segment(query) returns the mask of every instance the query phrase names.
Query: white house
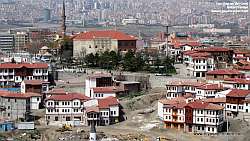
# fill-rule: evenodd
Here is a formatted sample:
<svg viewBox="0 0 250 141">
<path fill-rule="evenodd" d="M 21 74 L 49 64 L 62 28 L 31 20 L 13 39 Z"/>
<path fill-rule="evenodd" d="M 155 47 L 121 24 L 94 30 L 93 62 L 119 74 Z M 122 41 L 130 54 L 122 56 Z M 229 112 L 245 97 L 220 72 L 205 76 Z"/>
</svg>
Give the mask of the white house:
<svg viewBox="0 0 250 141">
<path fill-rule="evenodd" d="M 85 103 L 86 112 L 87 122 L 88 125 L 91 125 L 92 122 L 94 122 L 94 124 L 103 126 L 104 125 L 108 125 L 116 123 L 120 120 L 118 119 L 120 114 L 119 107 L 119 102 L 117 98 L 113 97 L 108 97 L 106 98 L 98 99 L 94 99 L 90 100 Z"/>
<path fill-rule="evenodd" d="M 222 131 L 223 124 L 224 120 L 224 111 L 223 113 L 224 107 L 222 106 L 210 103 L 198 101 L 193 102 L 189 103 L 185 106 L 185 108 L 187 117 L 186 115 L 186 130 L 190 132 L 190 131 L 194 132 L 203 133 L 217 133 Z M 188 116 L 188 120 L 187 118 Z"/>
<path fill-rule="evenodd" d="M 222 83 L 222 84 L 224 88 L 237 89 L 249 90 L 250 88 L 250 80 L 248 80 L 240 78 L 226 78 Z"/>
<path fill-rule="evenodd" d="M 54 125 L 63 124 L 69 124 L 74 125 L 74 122 L 77 121 L 84 125 L 86 124 L 86 119 L 85 114 L 84 103 L 90 99 L 90 98 L 85 96 L 84 94 L 76 93 L 67 93 L 69 94 L 59 95 L 53 95 L 46 99 L 46 113 L 45 118 L 49 125 L 50 124 L 56 124 Z"/>
<path fill-rule="evenodd" d="M 244 102 L 248 96 L 249 98 L 250 96 L 250 90 L 242 90 L 238 89 L 234 89 L 226 95 L 226 113 L 227 117 L 232 118 L 237 117 L 242 118 L 244 112 L 245 112 L 244 107 Z"/>
<path fill-rule="evenodd" d="M 187 68 L 188 73 L 187 75 L 196 77 L 200 78 L 201 77 L 206 77 L 206 73 L 211 70 L 214 70 L 215 66 L 213 58 L 209 53 L 203 53 L 196 51 L 187 51 L 183 53 L 184 64 L 186 65 L 186 70 Z"/>
<path fill-rule="evenodd" d="M 91 98 L 95 99 L 99 99 L 106 98 L 112 96 L 112 97 L 116 97 L 117 88 L 116 88 L 113 86 L 109 87 L 97 87 L 91 88 Z"/>
<path fill-rule="evenodd" d="M 201 99 L 210 98 L 214 98 L 217 92 L 222 91 L 223 89 L 223 87 L 221 85 L 217 84 L 205 84 L 207 85 L 203 85 L 201 86 L 196 88 L 196 99 Z"/>
<path fill-rule="evenodd" d="M 86 78 L 85 83 L 85 95 L 89 97 L 95 97 L 92 94 L 91 89 L 97 87 L 109 87 L 113 85 L 113 82 L 111 74 L 103 73 L 96 73 L 91 75 L 90 75 Z"/>
</svg>

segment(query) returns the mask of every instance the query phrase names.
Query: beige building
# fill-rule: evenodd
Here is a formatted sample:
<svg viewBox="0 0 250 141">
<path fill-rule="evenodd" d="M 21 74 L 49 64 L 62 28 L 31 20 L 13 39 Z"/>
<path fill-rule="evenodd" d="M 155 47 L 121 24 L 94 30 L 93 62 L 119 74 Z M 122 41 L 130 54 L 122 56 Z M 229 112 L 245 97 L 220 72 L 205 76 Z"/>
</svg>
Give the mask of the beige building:
<svg viewBox="0 0 250 141">
<path fill-rule="evenodd" d="M 110 31 L 90 31 L 81 33 L 75 36 L 73 40 L 73 57 L 82 57 L 88 54 L 94 53 L 92 54 L 94 54 L 98 52 L 103 52 L 107 50 L 109 51 L 113 51 L 118 52 L 118 51 L 123 52 L 127 52 L 125 51 L 131 50 L 135 51 L 136 49 L 136 38 L 134 37 L 121 32 L 108 30 Z"/>
</svg>

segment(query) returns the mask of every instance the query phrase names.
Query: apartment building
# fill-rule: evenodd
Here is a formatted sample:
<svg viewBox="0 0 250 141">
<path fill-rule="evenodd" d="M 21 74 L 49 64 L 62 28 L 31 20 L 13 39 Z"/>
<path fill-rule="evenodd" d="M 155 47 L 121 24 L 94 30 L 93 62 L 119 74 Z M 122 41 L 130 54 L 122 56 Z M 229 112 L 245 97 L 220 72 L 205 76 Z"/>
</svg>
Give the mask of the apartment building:
<svg viewBox="0 0 250 141">
<path fill-rule="evenodd" d="M 164 99 L 158 101 L 158 115 L 160 119 L 164 122 L 164 126 L 167 128 L 176 128 L 180 130 L 181 129 L 184 131 L 188 132 L 203 133 L 217 133 L 221 131 L 222 131 L 222 129 L 224 118 L 223 106 L 201 101 L 195 101 L 195 100 L 191 98 L 185 99 L 184 97 L 181 97 L 170 100 Z"/>
<path fill-rule="evenodd" d="M 9 33 L 1 33 L 0 36 L 0 49 L 3 51 L 5 51 L 9 52 L 14 50 L 15 44 L 15 40 L 14 35 L 13 35 Z"/>
<path fill-rule="evenodd" d="M 227 69 L 218 69 L 216 70 L 215 70 L 207 72 L 206 79 L 208 83 L 222 83 L 225 79 L 230 78 L 243 78 L 244 76 L 244 74 L 237 70 Z"/>
<path fill-rule="evenodd" d="M 111 96 L 109 97 L 97 99 L 91 99 L 83 94 L 77 93 L 66 93 L 68 94 L 60 95 L 53 95 L 50 97 L 46 99 L 46 113 L 45 117 L 48 123 L 53 125 L 54 124 L 58 125 L 59 124 L 63 124 L 67 123 L 68 124 L 75 125 L 75 121 L 80 122 L 81 125 L 91 125 L 93 121 L 95 125 L 102 126 L 116 123 L 120 120 L 118 120 L 119 116 L 119 102 L 117 98 Z"/>
<path fill-rule="evenodd" d="M 117 98 L 111 96 L 106 98 L 100 99 L 93 99 L 86 102 L 85 105 L 86 109 L 87 125 L 91 125 L 94 122 L 95 125 L 102 126 L 118 123 L 119 121 L 120 112 L 119 107 L 119 102 Z"/>
<path fill-rule="evenodd" d="M 39 109 L 39 106 L 41 102 L 41 95 L 36 93 L 24 93 L 26 94 L 17 93 L 6 91 L 1 91 L 0 98 L 0 114 L 3 119 L 10 120 L 27 120 L 31 118 L 32 116 L 30 115 L 31 111 L 31 110 L 35 110 Z"/>
<path fill-rule="evenodd" d="M 215 69 L 215 66 L 213 58 L 209 53 L 203 52 L 191 51 L 187 51 L 183 53 L 184 63 L 186 66 L 187 71 L 188 71 L 187 75 L 190 76 L 201 78 L 202 77 L 206 77 L 206 74 L 207 72 Z"/>
<path fill-rule="evenodd" d="M 196 82 L 180 80 L 181 81 L 174 81 L 170 82 L 167 84 L 166 85 L 167 92 L 166 97 L 168 99 L 172 99 L 174 98 L 183 96 L 187 94 L 188 93 L 192 94 L 194 97 L 196 94 L 196 88 L 201 86 L 206 84 L 201 82 Z"/>
<path fill-rule="evenodd" d="M 21 82 L 21 92 L 24 93 L 30 92 L 39 93 L 44 93 L 48 91 L 49 89 L 49 82 L 40 80 L 25 80 Z"/>
<path fill-rule="evenodd" d="M 68 123 L 74 125 L 74 121 L 77 121 L 84 125 L 86 124 L 86 118 L 85 114 L 86 112 L 84 107 L 84 103 L 89 100 L 91 99 L 83 94 L 77 93 L 66 93 L 68 94 L 58 95 L 53 95 L 49 97 L 45 100 L 46 113 L 45 117 L 46 121 L 50 124 L 58 124 L 62 123 L 63 124 Z"/>
<path fill-rule="evenodd" d="M 249 53 L 246 51 L 234 50 L 233 57 L 233 64 L 235 64 L 242 61 L 250 61 L 250 53 Z"/>
<path fill-rule="evenodd" d="M 238 117 L 242 117 L 244 112 L 245 112 L 244 109 L 244 102 L 247 98 L 248 97 L 250 96 L 250 90 L 242 90 L 238 89 L 234 89 L 230 91 L 226 96 L 226 113 L 227 117 L 231 118 Z"/>
<path fill-rule="evenodd" d="M 250 90 L 250 80 L 245 79 L 241 78 L 226 78 L 222 83 L 223 87 L 226 88 L 233 89 L 237 89 Z"/>
<path fill-rule="evenodd" d="M 188 101 L 192 101 L 192 99 L 186 99 L 183 97 L 177 97 L 179 98 L 170 99 L 172 100 L 167 99 L 163 99 L 158 101 L 158 116 L 164 123 L 164 127 L 167 128 L 175 128 L 181 130 L 179 129 L 184 129 L 185 125 L 185 108 L 183 108 L 187 105 Z"/>
<path fill-rule="evenodd" d="M 48 64 L 42 63 L 4 63 L 0 64 L 0 87 L 13 86 L 11 87 L 20 86 L 22 81 L 25 80 L 39 80 L 48 81 Z"/>
<path fill-rule="evenodd" d="M 186 127 L 186 131 L 190 132 L 203 133 L 217 133 L 222 131 L 223 124 L 224 120 L 224 113 L 223 111 L 224 107 L 219 105 L 209 103 L 200 101 L 197 101 L 189 103 L 185 106 L 185 117 Z"/>
<path fill-rule="evenodd" d="M 204 85 L 203 85 L 199 87 L 196 88 L 196 99 L 202 99 L 211 98 L 215 98 L 216 93 L 222 91 L 223 89 L 222 85 L 218 84 L 206 84 Z"/>
</svg>

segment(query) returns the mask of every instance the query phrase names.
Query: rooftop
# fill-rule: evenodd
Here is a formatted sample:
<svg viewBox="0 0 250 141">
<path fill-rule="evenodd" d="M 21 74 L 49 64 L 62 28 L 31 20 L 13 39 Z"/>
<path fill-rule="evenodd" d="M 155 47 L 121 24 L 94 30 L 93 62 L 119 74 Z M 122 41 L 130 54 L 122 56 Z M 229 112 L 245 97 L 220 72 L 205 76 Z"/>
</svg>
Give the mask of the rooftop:
<svg viewBox="0 0 250 141">
<path fill-rule="evenodd" d="M 23 68 L 23 67 L 26 68 L 41 69 L 45 68 L 43 69 L 47 69 L 48 68 L 48 64 L 46 63 L 2 63 L 1 65 L 0 63 L 0 68 L 4 68 L 2 69 L 8 68 L 8 69 Z"/>
<path fill-rule="evenodd" d="M 91 99 L 83 94 L 79 93 L 69 93 L 67 94 L 57 95 L 53 95 L 45 100 L 63 101 L 71 101 L 76 99 L 81 100 L 87 100 Z"/>
<path fill-rule="evenodd" d="M 90 31 L 84 32 L 79 34 L 74 37 L 74 40 L 92 40 L 98 38 L 109 38 L 119 40 L 136 40 L 136 38 L 132 36 L 126 34 L 122 32 L 110 30 L 102 30 L 98 31 Z"/>
<path fill-rule="evenodd" d="M 230 97 L 246 97 L 249 93 L 250 95 L 250 90 L 244 90 L 238 89 L 234 89 L 225 96 Z"/>
<path fill-rule="evenodd" d="M 199 109 L 214 110 L 223 110 L 224 108 L 224 107 L 219 105 L 206 102 L 198 101 L 193 101 L 195 102 L 188 103 L 187 106 L 190 107 L 194 109 Z"/>
<path fill-rule="evenodd" d="M 203 85 L 199 87 L 197 87 L 197 89 L 208 90 L 222 90 L 223 88 L 221 85 L 217 84 L 205 84 L 207 85 Z"/>
<path fill-rule="evenodd" d="M 113 86 L 109 87 L 96 87 L 92 88 L 95 94 L 96 93 L 112 93 L 118 91 L 116 90 L 118 89 Z"/>
<path fill-rule="evenodd" d="M 45 83 L 50 83 L 45 81 L 39 80 L 24 80 L 25 85 L 26 84 L 33 85 L 41 85 Z"/>
<path fill-rule="evenodd" d="M 111 97 L 109 97 L 102 99 L 98 99 L 98 107 L 101 109 L 105 109 L 110 107 L 111 106 L 119 105 L 119 102 L 117 98 L 115 97 L 109 96 Z"/>
<path fill-rule="evenodd" d="M 210 98 L 205 100 L 205 102 L 212 103 L 226 103 L 226 97 L 221 97 L 219 98 Z"/>
<path fill-rule="evenodd" d="M 250 80 L 243 79 L 239 78 L 226 78 L 225 80 L 224 78 L 224 83 L 228 83 L 237 84 L 250 84 Z"/>
<path fill-rule="evenodd" d="M 208 75 L 227 75 L 238 74 L 236 75 L 241 74 L 238 70 L 226 69 L 218 69 L 216 70 L 215 70 L 207 72 Z"/>
</svg>

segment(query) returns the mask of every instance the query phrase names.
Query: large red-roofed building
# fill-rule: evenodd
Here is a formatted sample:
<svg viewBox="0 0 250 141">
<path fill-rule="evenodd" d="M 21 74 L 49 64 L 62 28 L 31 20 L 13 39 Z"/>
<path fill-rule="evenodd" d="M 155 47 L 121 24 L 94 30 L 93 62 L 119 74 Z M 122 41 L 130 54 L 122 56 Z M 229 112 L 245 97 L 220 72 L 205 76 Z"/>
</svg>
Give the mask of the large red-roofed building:
<svg viewBox="0 0 250 141">
<path fill-rule="evenodd" d="M 75 57 L 79 57 L 82 55 L 84 55 L 92 53 L 94 54 L 98 52 L 103 52 L 107 50 L 111 51 L 112 50 L 116 52 L 126 52 L 130 50 L 135 51 L 136 51 L 136 43 L 137 39 L 135 37 L 131 36 L 119 31 L 107 30 L 103 30 L 99 31 L 91 31 L 83 32 L 75 36 L 73 40 L 73 56 Z"/>
</svg>

